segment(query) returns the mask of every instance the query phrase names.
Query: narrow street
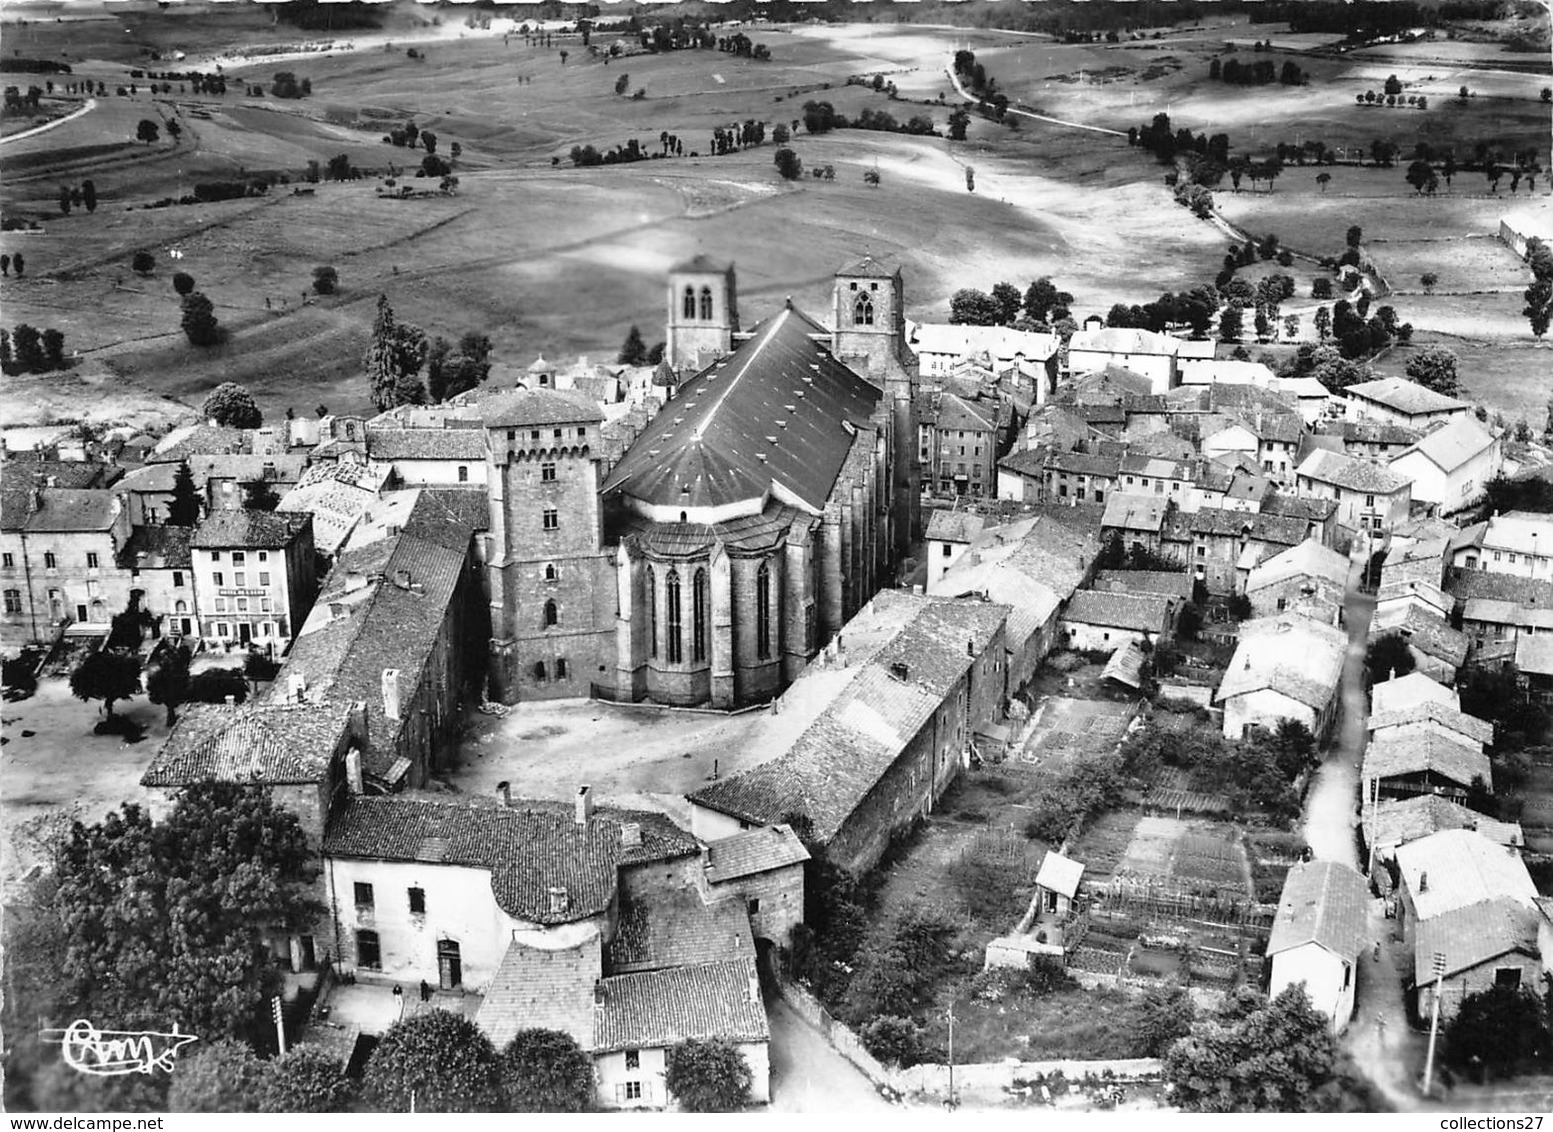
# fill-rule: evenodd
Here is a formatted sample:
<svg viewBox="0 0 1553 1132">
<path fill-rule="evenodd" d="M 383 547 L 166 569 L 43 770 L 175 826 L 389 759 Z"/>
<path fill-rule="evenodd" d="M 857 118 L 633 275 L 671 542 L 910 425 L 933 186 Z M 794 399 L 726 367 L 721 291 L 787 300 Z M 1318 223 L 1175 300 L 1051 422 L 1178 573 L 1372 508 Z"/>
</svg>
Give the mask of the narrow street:
<svg viewBox="0 0 1553 1132">
<path fill-rule="evenodd" d="M 772 1098 L 768 1111 L 774 1113 L 872 1113 L 889 1111 L 893 1107 L 881 1097 L 871 1082 L 840 1055 L 815 1028 L 811 1026 L 778 997 L 768 999 L 767 1008 L 771 1034 L 770 1049 Z"/>
</svg>

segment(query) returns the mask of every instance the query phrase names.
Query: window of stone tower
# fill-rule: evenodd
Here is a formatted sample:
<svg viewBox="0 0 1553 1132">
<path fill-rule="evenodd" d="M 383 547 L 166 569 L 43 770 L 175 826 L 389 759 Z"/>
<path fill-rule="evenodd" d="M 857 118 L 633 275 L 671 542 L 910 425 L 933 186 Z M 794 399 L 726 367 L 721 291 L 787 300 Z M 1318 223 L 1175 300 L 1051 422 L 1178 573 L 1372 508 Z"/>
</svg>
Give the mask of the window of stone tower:
<svg viewBox="0 0 1553 1132">
<path fill-rule="evenodd" d="M 757 654 L 760 659 L 768 659 L 771 653 L 770 644 L 770 608 L 771 574 L 769 563 L 762 562 L 756 574 L 756 632 Z"/>
<path fill-rule="evenodd" d="M 707 583 L 707 572 L 703 569 L 697 569 L 693 579 L 693 608 L 692 653 L 694 662 L 703 662 L 706 658 L 706 633 L 708 588 Z"/>
<path fill-rule="evenodd" d="M 682 663 L 683 655 L 681 632 L 681 586 L 677 570 L 671 569 L 666 576 L 665 588 L 666 602 L 666 658 L 670 664 Z"/>
<path fill-rule="evenodd" d="M 684 291 L 682 306 L 682 317 L 688 319 L 694 319 L 696 316 L 696 305 L 695 292 L 693 287 L 687 286 Z"/>
<path fill-rule="evenodd" d="M 558 608 L 555 600 L 547 600 L 543 609 L 543 625 L 547 628 L 556 626 L 558 623 Z"/>
<path fill-rule="evenodd" d="M 700 319 L 710 321 L 713 317 L 713 298 L 711 289 L 708 287 L 703 287 L 700 294 Z"/>
<path fill-rule="evenodd" d="M 533 670 L 533 675 L 535 680 L 541 682 L 546 681 L 546 668 L 544 662 L 540 661 L 535 663 Z"/>
<path fill-rule="evenodd" d="M 854 325 L 874 325 L 874 308 L 871 298 L 865 294 L 860 294 L 854 304 L 853 317 Z"/>
<path fill-rule="evenodd" d="M 556 480 L 557 476 L 557 465 L 552 462 L 547 462 L 541 464 L 541 478 L 542 482 L 551 482 Z"/>
<path fill-rule="evenodd" d="M 649 565 L 645 572 L 645 580 L 646 596 L 649 618 L 649 636 L 650 656 L 654 658 L 658 657 L 658 614 L 656 600 L 655 572 Z"/>
<path fill-rule="evenodd" d="M 567 663 L 564 657 L 555 659 L 555 678 L 558 680 L 566 679 L 568 674 Z"/>
<path fill-rule="evenodd" d="M 544 578 L 546 582 L 554 582 L 558 581 L 558 571 L 554 563 L 547 563 L 544 568 Z"/>
<path fill-rule="evenodd" d="M 554 508 L 548 508 L 543 510 L 542 515 L 542 524 L 543 530 L 548 531 L 558 530 L 559 525 L 558 518 L 558 510 Z"/>
</svg>

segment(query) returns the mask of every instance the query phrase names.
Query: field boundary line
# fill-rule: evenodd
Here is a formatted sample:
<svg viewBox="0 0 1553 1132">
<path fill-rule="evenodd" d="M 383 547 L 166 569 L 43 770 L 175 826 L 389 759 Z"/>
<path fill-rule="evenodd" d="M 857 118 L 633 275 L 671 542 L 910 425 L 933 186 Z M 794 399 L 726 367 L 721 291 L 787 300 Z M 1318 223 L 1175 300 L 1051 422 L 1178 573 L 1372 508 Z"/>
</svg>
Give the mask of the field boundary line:
<svg viewBox="0 0 1553 1132">
<path fill-rule="evenodd" d="M 0 139 L 0 146 L 20 140 L 33 137 L 71 122 L 97 108 L 98 103 L 96 97 L 89 97 L 83 105 L 63 117 L 50 121 L 24 131 Z"/>
</svg>

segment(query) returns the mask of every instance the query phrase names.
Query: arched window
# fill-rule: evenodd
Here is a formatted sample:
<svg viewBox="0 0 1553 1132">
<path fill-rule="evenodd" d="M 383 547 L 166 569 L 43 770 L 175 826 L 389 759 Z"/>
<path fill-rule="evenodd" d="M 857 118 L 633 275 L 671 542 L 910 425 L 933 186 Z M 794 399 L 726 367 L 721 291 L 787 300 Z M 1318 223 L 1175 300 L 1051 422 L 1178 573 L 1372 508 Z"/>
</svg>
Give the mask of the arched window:
<svg viewBox="0 0 1553 1132">
<path fill-rule="evenodd" d="M 706 632 L 708 608 L 708 596 L 707 573 L 705 569 L 697 569 L 693 579 L 693 625 L 692 646 L 693 660 L 697 662 L 705 661 L 707 653 L 706 640 Z"/>
<path fill-rule="evenodd" d="M 713 320 L 713 296 L 710 287 L 703 286 L 700 293 L 700 319 L 708 321 Z"/>
<path fill-rule="evenodd" d="M 874 309 L 872 301 L 867 293 L 860 293 L 854 303 L 853 318 L 854 325 L 863 325 L 870 326 L 874 325 Z"/>
<path fill-rule="evenodd" d="M 555 661 L 555 678 L 558 680 L 566 679 L 568 675 L 568 668 L 565 658 L 557 658 Z"/>
<path fill-rule="evenodd" d="M 533 674 L 535 680 L 541 682 L 546 681 L 546 667 L 543 661 L 535 662 Z"/>
<path fill-rule="evenodd" d="M 760 659 L 767 659 L 771 656 L 770 609 L 771 575 L 769 563 L 762 562 L 756 574 L 756 632 L 757 654 Z"/>
<path fill-rule="evenodd" d="M 548 582 L 554 582 L 558 580 L 558 572 L 554 563 L 547 563 L 544 568 L 544 579 Z"/>
<path fill-rule="evenodd" d="M 546 628 L 558 625 L 558 608 L 555 600 L 547 600 L 544 607 L 544 618 L 543 623 Z"/>
<path fill-rule="evenodd" d="M 671 569 L 666 577 L 665 589 L 666 597 L 666 656 L 669 663 L 677 664 L 682 662 L 683 656 L 681 633 L 681 589 L 679 576 L 676 570 Z"/>
<path fill-rule="evenodd" d="M 175 604 L 175 612 L 180 615 L 188 613 L 188 607 L 187 602 L 183 600 L 178 600 Z"/>
<path fill-rule="evenodd" d="M 688 286 L 684 290 L 682 302 L 682 317 L 689 319 L 694 319 L 696 315 L 696 303 L 694 287 Z"/>
<path fill-rule="evenodd" d="M 654 658 L 658 657 L 658 614 L 656 600 L 655 572 L 649 565 L 645 575 L 647 608 L 648 606 L 650 656 Z"/>
</svg>

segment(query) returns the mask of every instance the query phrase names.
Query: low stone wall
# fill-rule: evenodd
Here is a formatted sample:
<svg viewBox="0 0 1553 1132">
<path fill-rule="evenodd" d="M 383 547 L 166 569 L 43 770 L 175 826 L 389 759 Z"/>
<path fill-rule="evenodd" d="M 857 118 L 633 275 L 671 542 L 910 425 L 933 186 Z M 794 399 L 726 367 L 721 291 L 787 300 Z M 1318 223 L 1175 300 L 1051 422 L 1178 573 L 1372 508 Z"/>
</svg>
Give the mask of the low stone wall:
<svg viewBox="0 0 1553 1132">
<path fill-rule="evenodd" d="M 1017 932 L 1011 935 L 996 938 L 989 942 L 985 950 L 984 969 L 1005 968 L 1029 970 L 1033 957 L 1046 956 L 1054 959 L 1060 964 L 1064 959 L 1064 950 L 1061 946 L 1038 942 L 1034 935 L 1022 932 Z"/>
<path fill-rule="evenodd" d="M 820 1002 L 801 987 L 785 979 L 777 979 L 778 994 L 795 1012 L 817 1028 L 837 1052 L 876 1086 L 896 1092 L 948 1096 L 950 1066 L 925 1063 L 905 1069 L 887 1069 L 871 1055 L 848 1027 L 831 1017 Z M 1161 1076 L 1161 1061 L 1153 1058 L 1084 1061 L 1062 1060 L 954 1065 L 953 1074 L 955 1091 L 974 1089 L 994 1090 L 1012 1086 L 1015 1080 L 1027 1081 L 1060 1073 L 1070 1081 L 1087 1078 L 1125 1081 L 1154 1080 Z"/>
</svg>

